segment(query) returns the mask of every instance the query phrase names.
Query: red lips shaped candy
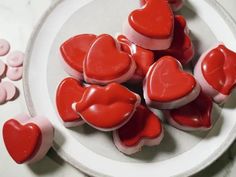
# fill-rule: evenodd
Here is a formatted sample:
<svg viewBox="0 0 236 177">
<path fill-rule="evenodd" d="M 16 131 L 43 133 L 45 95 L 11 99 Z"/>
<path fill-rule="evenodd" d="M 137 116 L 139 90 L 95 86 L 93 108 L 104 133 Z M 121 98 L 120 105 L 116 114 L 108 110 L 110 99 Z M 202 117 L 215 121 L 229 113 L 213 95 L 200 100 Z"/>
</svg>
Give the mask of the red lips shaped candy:
<svg viewBox="0 0 236 177">
<path fill-rule="evenodd" d="M 104 87 L 96 86 L 91 86 L 86 89 L 81 100 L 73 105 L 74 110 L 83 118 L 85 122 L 97 129 L 104 131 L 109 131 L 117 129 L 129 121 L 129 120 L 133 114 L 140 102 L 140 97 L 132 92 L 126 88 L 116 83 L 112 83 Z"/>
<path fill-rule="evenodd" d="M 138 106 L 136 111 L 129 122 L 119 129 L 113 132 L 113 136 L 114 142 L 117 148 L 122 152 L 129 155 L 137 152 L 141 150 L 142 146 L 146 145 L 148 146 L 152 146 L 160 144 L 164 134 L 163 128 L 160 119 L 145 107 L 140 105 L 141 106 Z"/>
<path fill-rule="evenodd" d="M 174 110 L 166 111 L 166 116 L 169 123 L 173 126 L 177 128 L 185 131 L 206 130 L 210 129 L 212 125 L 212 108 L 213 104 L 211 98 L 207 96 L 202 92 L 201 92 L 197 99 L 190 103 L 184 106 Z"/>
<path fill-rule="evenodd" d="M 134 83 L 138 83 L 144 79 L 149 68 L 153 63 L 154 61 L 154 55 L 152 51 L 137 46 L 131 42 L 123 35 L 119 35 L 116 39 L 120 42 L 122 50 L 126 52 L 131 55 L 135 62 L 137 67 L 135 72 L 133 76 L 130 81 L 130 82 Z"/>
<path fill-rule="evenodd" d="M 83 63 L 88 51 L 95 40 L 97 36 L 92 34 L 80 34 L 69 39 L 61 45 L 60 50 L 63 58 L 62 61 L 63 66 L 66 72 L 70 75 L 76 78 L 81 80 L 83 77 Z"/>
<path fill-rule="evenodd" d="M 186 104 L 192 101 L 199 95 L 200 91 L 200 86 L 192 75 L 183 71 L 180 63 L 174 58 L 170 56 L 165 56 L 160 59 L 155 63 L 151 67 L 149 70 L 144 83 L 144 96 L 146 103 L 152 107 L 159 109 L 172 109 L 177 108 Z"/>
<path fill-rule="evenodd" d="M 136 67 L 135 63 L 129 54 L 125 53 L 126 52 L 121 51 L 119 46 L 113 37 L 109 35 L 105 34 L 104 35 L 100 35 L 95 41 L 91 47 L 84 62 L 84 78 L 87 83 L 100 84 L 102 85 L 114 82 L 121 83 L 126 81 L 130 79 L 135 71 Z"/>
<path fill-rule="evenodd" d="M 26 163 L 32 163 L 38 161 L 44 157 L 51 146 L 53 141 L 53 128 L 51 124 L 48 120 L 49 119 L 39 116 L 31 118 L 27 115 L 20 115 L 15 118 L 9 120 L 4 124 L 3 129 L 3 137 L 6 148 L 12 158 L 15 162 L 19 164 Z"/>
<path fill-rule="evenodd" d="M 222 44 L 221 44 L 216 47 L 210 50 L 201 56 L 198 62 L 195 67 L 194 72 L 195 77 L 196 77 L 201 85 L 204 92 L 208 95 L 213 98 L 215 102 L 220 103 L 221 103 L 225 102 L 232 91 L 235 88 L 236 84 L 236 53 L 232 51 L 227 48 Z"/>
<path fill-rule="evenodd" d="M 73 78 L 66 78 L 60 83 L 57 90 L 56 99 L 56 103 L 58 112 L 65 126 L 68 127 L 78 126 L 84 123 L 83 119 L 72 109 L 72 104 L 76 102 L 80 101 L 86 88 L 83 87 L 80 82 Z"/>
<path fill-rule="evenodd" d="M 172 40 L 174 28 L 174 18 L 173 13 L 168 3 L 168 1 L 164 0 L 149 0 L 141 9 L 135 10 L 131 12 L 126 23 L 125 23 L 123 31 L 124 35 L 133 43 L 144 48 L 152 50 L 164 50 L 170 47 Z"/>
<path fill-rule="evenodd" d="M 183 65 L 188 63 L 189 62 L 190 62 L 194 55 L 194 48 L 192 42 L 188 33 L 188 29 L 186 21 L 184 17 L 179 15 L 176 15 L 175 18 L 175 22 L 174 37 L 171 45 L 169 49 L 161 51 L 156 51 L 155 54 L 155 58 L 161 58 L 162 56 L 169 55 L 174 57 L 180 61 Z"/>
</svg>

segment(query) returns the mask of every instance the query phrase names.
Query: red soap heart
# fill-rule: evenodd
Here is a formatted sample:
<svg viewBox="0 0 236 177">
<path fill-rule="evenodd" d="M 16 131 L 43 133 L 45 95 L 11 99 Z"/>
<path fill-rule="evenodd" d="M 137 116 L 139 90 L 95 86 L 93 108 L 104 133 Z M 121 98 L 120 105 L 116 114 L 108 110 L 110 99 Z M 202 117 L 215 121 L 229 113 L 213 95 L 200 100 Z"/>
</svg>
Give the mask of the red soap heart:
<svg viewBox="0 0 236 177">
<path fill-rule="evenodd" d="M 147 72 L 148 72 L 149 67 L 154 63 L 154 54 L 152 51 L 142 48 L 138 46 L 137 46 L 131 42 L 123 35 L 119 35 L 117 38 L 118 41 L 120 42 L 122 50 L 126 52 L 132 56 L 132 57 L 136 63 L 137 68 L 136 69 L 135 74 L 142 78 L 144 78 L 145 77 Z"/>
<path fill-rule="evenodd" d="M 104 87 L 96 86 L 92 86 L 86 89 L 82 98 L 79 102 L 77 102 L 75 106 L 75 110 L 80 114 L 85 121 L 96 128 L 101 129 L 106 129 L 111 130 L 109 129 L 117 128 L 121 125 L 127 122 L 130 118 L 135 110 L 137 105 L 139 102 L 139 97 L 135 94 L 124 87 L 116 83 L 112 83 Z"/>
<path fill-rule="evenodd" d="M 141 105 L 139 106 L 138 106 L 136 111 L 128 123 L 123 126 L 119 129 L 118 128 L 117 133 L 122 144 L 129 147 L 135 146 L 141 142 L 142 140 L 147 139 L 151 140 L 160 137 L 163 131 L 161 122 L 159 118 L 145 107 Z"/>
<path fill-rule="evenodd" d="M 169 55 L 174 57 L 179 60 L 182 64 L 186 64 L 192 59 L 194 54 L 194 50 L 193 45 L 191 39 L 189 35 L 186 31 L 187 31 L 187 23 L 184 17 L 179 15 L 176 15 L 175 18 L 175 22 L 174 37 L 171 45 L 169 49 L 160 51 L 155 51 L 155 58 L 161 58 L 162 56 Z"/>
<path fill-rule="evenodd" d="M 192 92 L 192 91 L 195 87 L 197 83 L 193 76 L 182 70 L 181 64 L 174 58 L 170 56 L 166 56 L 161 58 L 152 66 L 146 78 L 147 93 L 149 98 L 154 101 L 165 102 L 172 101 L 183 97 L 187 95 Z"/>
<path fill-rule="evenodd" d="M 121 51 L 113 37 L 109 35 L 105 34 L 99 36 L 93 44 L 91 48 L 88 53 L 87 57 L 85 61 L 84 66 L 86 77 L 95 80 L 100 81 L 104 81 L 115 80 L 121 77 L 127 73 L 130 69 L 132 65 L 132 60 L 130 56 L 126 53 L 122 51 Z"/>
<path fill-rule="evenodd" d="M 236 53 L 230 50 L 223 45 L 219 45 L 218 47 L 212 50 L 205 56 L 201 66 L 203 75 L 204 77 L 211 86 L 222 94 L 229 95 L 232 90 L 236 85 Z"/>
<path fill-rule="evenodd" d="M 128 19 L 129 23 L 131 26 L 133 28 L 138 32 L 146 36 L 153 38 L 168 38 L 173 35 L 174 24 L 174 20 L 173 13 L 169 5 L 167 0 L 148 0 L 148 1 L 145 6 L 142 7 L 142 9 L 135 10 L 130 14 Z"/>
<path fill-rule="evenodd" d="M 72 104 L 76 102 L 80 101 L 86 88 L 83 87 L 80 82 L 73 78 L 66 78 L 60 83 L 57 89 L 56 98 L 56 103 L 58 112 L 60 116 L 64 122 L 83 121 L 80 117 L 72 108 Z"/>
<path fill-rule="evenodd" d="M 97 36 L 92 34 L 81 34 L 71 38 L 62 44 L 60 48 L 61 53 L 64 59 L 68 65 L 79 72 L 83 73 L 83 63 L 88 51 L 95 40 Z"/>
<path fill-rule="evenodd" d="M 27 125 L 22 125 L 17 121 L 13 119 L 11 119 L 4 124 L 3 129 L 3 137 L 5 145 L 8 151 L 11 156 L 16 162 L 20 164 L 25 162 L 31 158 L 37 151 L 42 141 L 42 136 L 40 128 L 36 125 L 32 123 L 26 124 Z"/>
<path fill-rule="evenodd" d="M 184 106 L 177 109 L 174 109 L 170 111 L 171 118 L 177 123 L 182 126 L 186 127 L 197 128 L 210 128 L 212 122 L 211 117 L 213 104 L 211 98 L 207 96 L 202 92 L 201 92 L 197 99 L 190 103 Z"/>
</svg>

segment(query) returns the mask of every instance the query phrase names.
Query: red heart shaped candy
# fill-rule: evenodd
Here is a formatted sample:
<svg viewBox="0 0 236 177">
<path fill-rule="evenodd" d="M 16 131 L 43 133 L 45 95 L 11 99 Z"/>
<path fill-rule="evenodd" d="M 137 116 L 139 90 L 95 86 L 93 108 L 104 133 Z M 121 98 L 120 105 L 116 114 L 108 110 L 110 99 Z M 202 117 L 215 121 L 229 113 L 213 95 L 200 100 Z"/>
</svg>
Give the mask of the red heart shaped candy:
<svg viewBox="0 0 236 177">
<path fill-rule="evenodd" d="M 207 96 L 202 92 L 201 92 L 197 99 L 190 103 L 184 106 L 177 109 L 172 109 L 174 110 L 169 111 L 168 121 L 177 128 L 184 130 L 205 130 L 211 128 L 212 122 L 212 110 L 213 104 L 211 98 Z"/>
<path fill-rule="evenodd" d="M 161 58 L 162 56 L 169 55 L 174 57 L 180 61 L 182 65 L 183 64 L 188 64 L 186 63 L 190 62 L 194 55 L 194 48 L 190 37 L 188 33 L 187 32 L 187 23 L 184 17 L 179 15 L 176 15 L 175 18 L 175 22 L 174 37 L 171 45 L 169 49 L 165 50 L 157 51 L 155 51 L 155 58 Z"/>
<path fill-rule="evenodd" d="M 144 5 L 142 9 L 134 10 L 129 16 L 129 23 L 132 27 L 136 31 L 146 36 L 153 38 L 168 38 L 173 35 L 174 24 L 174 20 L 173 13 L 169 5 L 167 0 L 148 0 L 148 1 L 145 6 Z"/>
<path fill-rule="evenodd" d="M 57 89 L 56 98 L 56 103 L 58 112 L 66 127 L 67 126 L 74 126 L 79 125 L 83 123 L 83 121 L 80 117 L 72 108 L 72 104 L 76 102 L 80 101 L 86 88 L 83 87 L 80 82 L 73 78 L 66 78 L 60 83 Z"/>
<path fill-rule="evenodd" d="M 145 145 L 153 146 L 154 145 L 158 145 L 161 141 L 163 137 L 163 128 L 160 119 L 154 114 L 145 107 L 141 105 L 139 106 L 138 106 L 136 111 L 128 123 L 123 126 L 119 129 L 114 132 L 113 135 L 114 141 L 117 147 L 120 151 L 125 153 L 128 154 L 132 154 L 138 151 L 140 151 L 142 146 Z"/>
<path fill-rule="evenodd" d="M 65 62 L 72 68 L 77 71 L 81 73 L 83 73 L 83 63 L 88 51 L 95 40 L 97 36 L 92 34 L 81 34 L 71 38 L 66 41 L 61 45 L 60 50 Z"/>
<path fill-rule="evenodd" d="M 200 91 L 200 87 L 193 76 L 187 72 L 183 71 L 181 64 L 174 58 L 170 56 L 166 56 L 161 58 L 155 63 L 152 66 L 149 70 L 144 83 L 144 96 L 147 104 L 158 109 L 173 109 L 184 105 L 192 101 L 199 95 Z"/>
<path fill-rule="evenodd" d="M 88 53 L 87 57 L 84 63 L 84 67 L 85 77 L 86 82 L 90 83 L 107 84 L 112 82 L 116 82 L 121 83 L 127 81 L 133 74 L 136 68 L 135 64 L 130 56 L 126 53 L 120 50 L 120 48 L 112 36 L 105 34 L 99 36 L 93 44 L 91 48 Z"/>
<path fill-rule="evenodd" d="M 21 125 L 17 120 L 11 119 L 5 123 L 3 127 L 3 137 L 5 145 L 8 151 L 11 156 L 16 162 L 20 164 L 25 162 L 32 158 L 34 155 L 38 150 L 42 141 L 42 136 L 40 128 L 35 124 L 31 123 L 29 123 L 25 125 Z"/>
<path fill-rule="evenodd" d="M 120 42 L 122 50 L 130 54 L 136 63 L 137 68 L 134 74 L 134 76 L 139 78 L 139 80 L 141 80 L 145 77 L 147 72 L 148 72 L 149 67 L 153 64 L 154 60 L 154 53 L 151 51 L 137 46 L 131 42 L 123 35 L 119 35 L 116 39 Z"/>
</svg>

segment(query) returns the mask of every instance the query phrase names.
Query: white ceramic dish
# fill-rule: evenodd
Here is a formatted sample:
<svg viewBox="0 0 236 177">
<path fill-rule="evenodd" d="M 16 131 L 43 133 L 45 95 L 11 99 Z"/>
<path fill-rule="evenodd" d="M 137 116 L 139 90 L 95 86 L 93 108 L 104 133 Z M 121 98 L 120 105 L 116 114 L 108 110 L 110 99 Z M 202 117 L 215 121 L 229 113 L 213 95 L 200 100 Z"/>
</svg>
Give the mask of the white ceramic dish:
<svg viewBox="0 0 236 177">
<path fill-rule="evenodd" d="M 55 127 L 54 148 L 61 157 L 72 165 L 93 176 L 120 176 L 124 177 L 135 176 L 146 176 L 150 177 L 155 176 L 188 176 L 193 174 L 202 169 L 211 163 L 225 151 L 236 137 L 236 93 L 234 93 L 229 101 L 222 109 L 216 106 L 215 113 L 215 123 L 213 128 L 209 132 L 201 133 L 186 133 L 165 125 L 165 138 L 159 147 L 145 148 L 143 151 L 132 156 L 125 156 L 116 149 L 112 141 L 111 134 L 103 133 L 97 131 L 85 125 L 81 127 L 70 129 L 65 128 L 58 118 L 58 114 L 55 108 L 55 91 L 58 84 L 63 78 L 67 76 L 60 65 L 59 52 L 58 48 L 63 41 L 72 36 L 79 33 L 109 33 L 113 35 L 121 30 L 123 21 L 127 16 L 129 11 L 138 6 L 138 1 L 128 0 L 111 1 L 109 0 L 62 0 L 51 7 L 42 19 L 31 38 L 27 52 L 27 58 L 24 68 L 24 89 L 27 105 L 29 110 L 32 115 L 39 114 L 46 115 Z M 186 7 L 181 11 L 187 18 L 197 52 L 196 58 L 199 58 L 199 54 L 211 47 L 217 40 L 222 41 L 231 49 L 236 50 L 236 27 L 233 21 L 230 17 L 215 1 L 207 0 L 189 0 Z"/>
</svg>

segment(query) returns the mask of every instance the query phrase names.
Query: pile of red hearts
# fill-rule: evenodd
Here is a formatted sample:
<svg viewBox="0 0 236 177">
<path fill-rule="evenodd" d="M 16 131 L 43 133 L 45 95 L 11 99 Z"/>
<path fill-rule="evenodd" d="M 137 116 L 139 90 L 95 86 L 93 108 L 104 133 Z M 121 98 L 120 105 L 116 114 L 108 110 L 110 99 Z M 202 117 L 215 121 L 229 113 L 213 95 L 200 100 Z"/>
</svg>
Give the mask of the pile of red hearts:
<svg viewBox="0 0 236 177">
<path fill-rule="evenodd" d="M 224 103 L 236 84 L 236 53 L 228 49 L 221 43 L 201 56 L 194 69 L 194 76 L 183 70 L 182 66 L 190 62 L 194 55 L 194 50 L 185 18 L 179 15 L 175 15 L 174 11 L 180 9 L 183 4 L 182 0 L 171 1 L 161 0 L 140 0 L 141 8 L 131 12 L 124 25 L 123 34 L 113 37 L 107 34 L 98 35 L 90 34 L 81 34 L 67 40 L 61 45 L 62 63 L 65 71 L 73 77 L 64 79 L 58 86 L 56 100 L 58 112 L 66 127 L 79 126 L 85 122 L 95 128 L 102 131 L 113 131 L 114 143 L 121 152 L 128 154 L 132 154 L 140 150 L 143 145 L 153 146 L 159 144 L 163 137 L 163 126 L 158 116 L 151 112 L 149 108 L 162 110 L 169 124 L 179 129 L 187 131 L 194 130 L 208 130 L 212 125 L 212 112 L 213 102 Z M 142 87 L 143 93 L 130 91 Z"/>
</svg>

